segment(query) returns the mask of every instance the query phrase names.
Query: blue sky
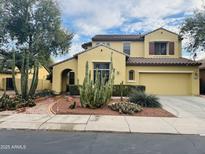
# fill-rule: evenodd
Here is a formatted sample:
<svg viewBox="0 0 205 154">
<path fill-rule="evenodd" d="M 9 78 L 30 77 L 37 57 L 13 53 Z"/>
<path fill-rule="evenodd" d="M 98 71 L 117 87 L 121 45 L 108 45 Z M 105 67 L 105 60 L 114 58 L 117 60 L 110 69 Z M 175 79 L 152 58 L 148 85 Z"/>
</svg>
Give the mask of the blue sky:
<svg viewBox="0 0 205 154">
<path fill-rule="evenodd" d="M 90 41 L 91 37 L 97 34 L 142 34 L 153 30 L 160 27 L 163 27 L 175 32 L 179 33 L 180 26 L 183 22 L 185 18 L 191 15 L 195 9 L 201 9 L 202 5 L 205 0 L 113 0 L 58 0 L 57 1 L 61 9 L 62 17 L 62 23 L 64 27 L 75 34 L 72 44 L 71 50 L 69 54 L 67 55 L 55 58 L 56 61 L 59 61 L 69 57 L 78 52 L 82 51 L 81 44 L 85 42 Z M 183 56 L 189 58 L 190 58 L 190 54 L 183 50 Z M 205 57 L 205 54 L 199 52 L 199 59 Z M 183 42 L 183 47 L 185 47 L 188 41 L 186 38 Z"/>
</svg>

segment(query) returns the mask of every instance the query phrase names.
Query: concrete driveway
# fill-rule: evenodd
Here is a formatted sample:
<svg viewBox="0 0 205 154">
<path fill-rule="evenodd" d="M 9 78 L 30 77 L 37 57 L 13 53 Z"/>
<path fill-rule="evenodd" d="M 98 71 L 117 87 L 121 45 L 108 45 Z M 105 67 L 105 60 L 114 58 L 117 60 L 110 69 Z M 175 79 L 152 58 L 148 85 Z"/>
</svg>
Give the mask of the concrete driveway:
<svg viewBox="0 0 205 154">
<path fill-rule="evenodd" d="M 170 112 L 178 117 L 185 118 L 194 118 L 201 119 L 205 120 L 205 99 L 204 97 L 186 96 L 159 96 L 160 100 L 160 102 L 163 106 L 163 108 Z"/>
</svg>

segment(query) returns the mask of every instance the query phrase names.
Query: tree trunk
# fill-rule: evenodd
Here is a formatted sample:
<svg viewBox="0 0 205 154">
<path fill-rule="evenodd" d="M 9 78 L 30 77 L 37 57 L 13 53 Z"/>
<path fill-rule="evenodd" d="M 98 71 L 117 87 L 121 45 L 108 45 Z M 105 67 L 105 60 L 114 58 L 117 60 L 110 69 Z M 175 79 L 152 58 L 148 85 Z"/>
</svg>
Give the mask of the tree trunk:
<svg viewBox="0 0 205 154">
<path fill-rule="evenodd" d="M 34 71 L 32 79 L 31 88 L 30 86 L 29 96 L 33 97 L 35 94 L 36 88 L 37 90 L 38 80 L 39 66 L 38 62 L 39 61 L 35 60 L 34 67 Z"/>
<path fill-rule="evenodd" d="M 19 96 L 19 93 L 16 86 L 15 72 L 16 60 L 15 55 L 15 51 L 13 51 L 13 58 L 12 71 L 12 80 L 14 88 L 14 90 L 17 96 L 18 94 Z"/>
<path fill-rule="evenodd" d="M 28 75 L 29 69 L 29 54 L 27 50 L 26 55 L 25 62 L 26 60 L 25 69 L 25 91 L 26 99 L 28 99 L 28 84 L 29 76 L 28 78 L 29 73 Z"/>
<path fill-rule="evenodd" d="M 23 99 L 27 98 L 26 97 L 25 86 L 25 50 L 22 57 L 22 64 L 20 72 L 21 70 L 21 94 Z"/>
</svg>

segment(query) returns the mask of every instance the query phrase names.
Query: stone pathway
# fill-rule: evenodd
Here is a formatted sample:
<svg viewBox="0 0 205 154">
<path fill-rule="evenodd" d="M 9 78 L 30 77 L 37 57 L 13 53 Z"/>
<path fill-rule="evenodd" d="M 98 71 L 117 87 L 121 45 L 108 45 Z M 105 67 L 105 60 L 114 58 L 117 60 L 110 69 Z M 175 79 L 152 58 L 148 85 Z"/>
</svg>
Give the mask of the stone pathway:
<svg viewBox="0 0 205 154">
<path fill-rule="evenodd" d="M 46 114 L 50 115 L 54 114 L 50 111 L 51 106 L 54 104 L 55 104 L 56 100 L 55 102 L 55 98 L 45 98 L 45 100 L 37 101 L 36 106 L 30 108 L 30 107 L 25 109 L 27 110 L 23 113 L 30 114 Z"/>
<path fill-rule="evenodd" d="M 0 116 L 0 129 L 19 129 L 40 130 L 73 131 L 81 131 L 104 132 L 118 132 L 137 133 L 141 133 L 174 134 L 192 134 L 205 135 L 205 123 L 201 120 L 194 118 L 171 118 L 149 117 L 144 117 L 122 116 L 106 116 L 84 115 L 60 115 L 38 114 L 16 114 L 9 116 Z"/>
</svg>

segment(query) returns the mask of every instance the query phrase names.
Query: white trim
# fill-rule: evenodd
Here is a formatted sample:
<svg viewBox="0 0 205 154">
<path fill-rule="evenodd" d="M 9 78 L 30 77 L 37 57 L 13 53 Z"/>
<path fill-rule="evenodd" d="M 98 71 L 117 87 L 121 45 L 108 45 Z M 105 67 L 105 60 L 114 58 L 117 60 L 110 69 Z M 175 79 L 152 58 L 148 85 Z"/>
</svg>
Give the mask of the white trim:
<svg viewBox="0 0 205 154">
<path fill-rule="evenodd" d="M 111 63 L 111 61 L 109 60 L 92 60 L 93 63 L 97 63 L 100 62 L 98 63 L 102 62 Z"/>
<path fill-rule="evenodd" d="M 137 81 L 133 80 L 129 80 L 126 82 L 131 83 L 135 83 Z"/>
<path fill-rule="evenodd" d="M 140 73 L 180 73 L 178 74 L 185 73 L 190 74 L 194 72 L 195 71 L 137 71 Z"/>
</svg>

